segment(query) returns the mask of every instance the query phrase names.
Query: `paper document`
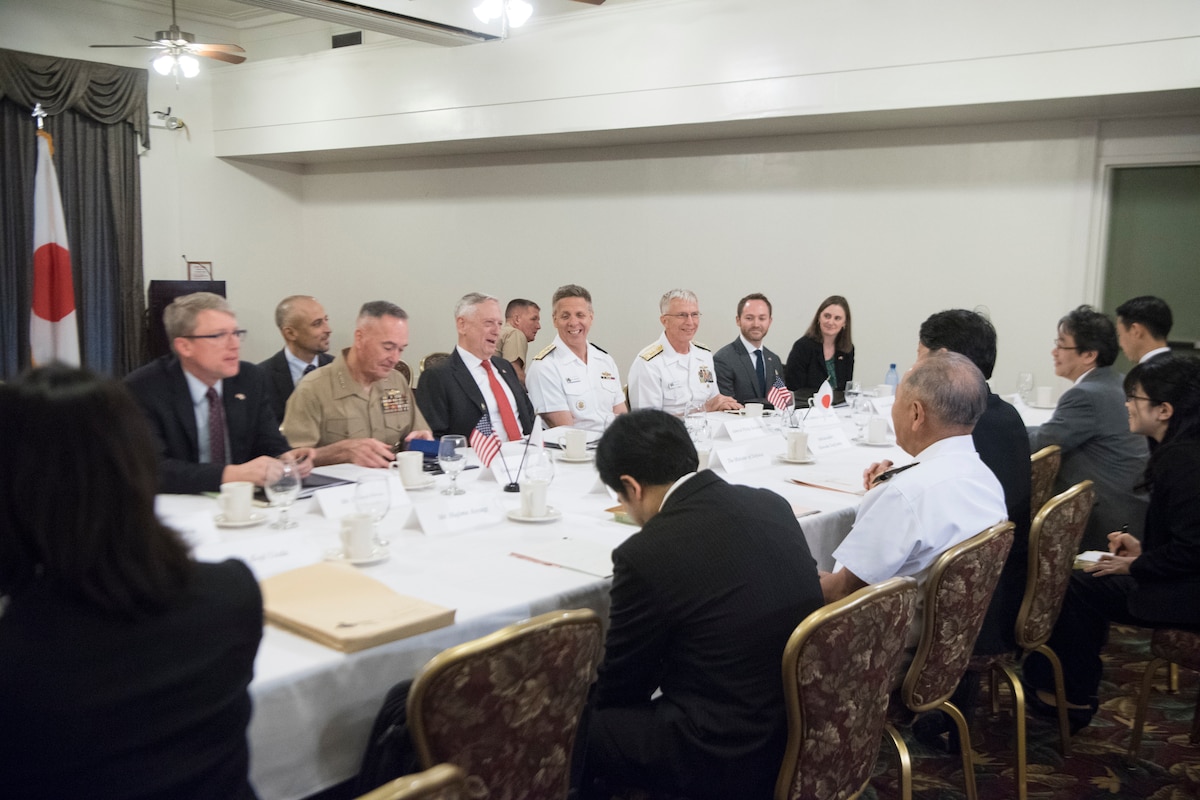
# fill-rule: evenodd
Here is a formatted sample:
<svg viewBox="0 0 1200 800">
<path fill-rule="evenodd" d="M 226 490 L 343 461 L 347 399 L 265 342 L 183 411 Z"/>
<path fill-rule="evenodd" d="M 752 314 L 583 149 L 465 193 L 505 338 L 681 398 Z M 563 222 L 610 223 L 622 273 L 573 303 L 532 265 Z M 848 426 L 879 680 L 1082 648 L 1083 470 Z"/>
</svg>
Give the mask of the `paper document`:
<svg viewBox="0 0 1200 800">
<path fill-rule="evenodd" d="M 828 475 L 824 475 L 803 479 L 793 478 L 787 479 L 793 484 L 823 489 L 862 496 L 865 492 L 862 486 L 851 481 Z"/>
<path fill-rule="evenodd" d="M 540 563 L 569 569 L 602 578 L 610 577 L 613 573 L 611 553 L 612 547 L 585 540 L 564 537 L 547 542 L 525 545 L 511 554 L 515 557 Z"/>
</svg>

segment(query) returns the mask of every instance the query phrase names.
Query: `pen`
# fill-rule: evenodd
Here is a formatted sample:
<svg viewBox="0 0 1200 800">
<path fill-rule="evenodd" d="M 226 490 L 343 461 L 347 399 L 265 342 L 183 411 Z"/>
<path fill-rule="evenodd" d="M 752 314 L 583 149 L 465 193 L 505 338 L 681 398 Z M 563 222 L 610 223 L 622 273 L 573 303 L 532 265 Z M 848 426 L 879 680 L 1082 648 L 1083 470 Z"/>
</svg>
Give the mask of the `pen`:
<svg viewBox="0 0 1200 800">
<path fill-rule="evenodd" d="M 912 462 L 912 463 L 902 466 L 890 469 L 875 477 L 871 484 L 874 485 L 885 482 L 895 475 L 913 467 L 917 466 L 919 462 Z"/>
</svg>

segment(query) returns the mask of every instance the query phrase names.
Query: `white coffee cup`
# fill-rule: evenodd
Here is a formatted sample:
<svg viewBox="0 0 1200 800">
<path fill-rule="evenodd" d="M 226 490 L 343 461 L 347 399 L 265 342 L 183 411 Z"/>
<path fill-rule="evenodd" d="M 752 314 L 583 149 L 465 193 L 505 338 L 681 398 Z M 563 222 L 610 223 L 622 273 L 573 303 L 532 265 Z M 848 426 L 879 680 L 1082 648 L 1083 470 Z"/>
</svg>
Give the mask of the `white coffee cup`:
<svg viewBox="0 0 1200 800">
<path fill-rule="evenodd" d="M 251 519 L 254 484 L 247 481 L 238 481 L 221 484 L 218 500 L 222 515 L 226 522 L 242 522 Z"/>
<path fill-rule="evenodd" d="M 868 423 L 868 442 L 872 444 L 881 444 L 886 442 L 887 426 L 887 422 L 883 417 L 877 416 L 872 416 Z"/>
<path fill-rule="evenodd" d="M 799 461 L 804 460 L 808 457 L 807 453 L 808 435 L 805 431 L 793 429 L 789 429 L 786 434 L 787 450 L 787 458 L 791 461 Z"/>
<path fill-rule="evenodd" d="M 894 394 L 894 387 L 889 384 L 880 384 L 875 387 L 874 392 L 875 396 L 882 398 L 889 397 Z"/>
<path fill-rule="evenodd" d="M 699 446 L 696 448 L 698 457 L 698 470 L 703 470 L 708 468 L 711 454 L 711 446 Z"/>
<path fill-rule="evenodd" d="M 547 515 L 547 492 L 549 484 L 549 480 L 542 480 L 523 478 L 520 482 L 521 515 L 528 518 L 541 517 Z"/>
<path fill-rule="evenodd" d="M 744 406 L 744 415 L 748 417 L 755 418 L 761 417 L 765 406 L 761 403 L 746 403 Z"/>
<path fill-rule="evenodd" d="M 344 557 L 355 560 L 370 558 L 375 549 L 374 538 L 374 516 L 369 514 L 353 513 L 342 517 L 340 535 Z"/>
<path fill-rule="evenodd" d="M 570 459 L 580 460 L 586 457 L 586 448 L 588 435 L 586 431 L 579 429 L 569 429 L 564 430 L 562 442 L 564 449 L 565 456 Z"/>
<path fill-rule="evenodd" d="M 398 470 L 401 481 L 406 487 L 419 485 L 427 480 L 423 470 L 424 454 L 419 451 L 404 451 L 396 454 L 396 459 L 390 466 Z"/>
<path fill-rule="evenodd" d="M 1052 387 L 1046 386 L 1040 386 L 1036 388 L 1036 405 L 1043 407 L 1047 407 L 1051 405 L 1052 399 Z"/>
</svg>

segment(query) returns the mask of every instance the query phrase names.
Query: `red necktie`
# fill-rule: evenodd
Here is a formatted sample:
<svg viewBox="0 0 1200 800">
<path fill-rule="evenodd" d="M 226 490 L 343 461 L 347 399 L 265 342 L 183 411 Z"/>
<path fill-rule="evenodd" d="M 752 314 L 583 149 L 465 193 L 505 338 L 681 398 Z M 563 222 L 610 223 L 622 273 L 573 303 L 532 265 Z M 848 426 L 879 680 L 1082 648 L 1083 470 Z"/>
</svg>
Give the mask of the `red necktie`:
<svg viewBox="0 0 1200 800">
<path fill-rule="evenodd" d="M 210 463 L 221 465 L 227 464 L 225 448 L 226 436 L 225 418 L 221 399 L 213 387 L 209 387 L 206 396 L 209 404 L 208 417 Z"/>
<path fill-rule="evenodd" d="M 509 441 L 517 441 L 521 438 L 522 434 L 511 406 L 503 389 L 492 368 L 490 361 L 485 359 L 481 363 L 487 374 L 491 390 L 494 396 L 500 413 L 501 419 Z"/>
</svg>

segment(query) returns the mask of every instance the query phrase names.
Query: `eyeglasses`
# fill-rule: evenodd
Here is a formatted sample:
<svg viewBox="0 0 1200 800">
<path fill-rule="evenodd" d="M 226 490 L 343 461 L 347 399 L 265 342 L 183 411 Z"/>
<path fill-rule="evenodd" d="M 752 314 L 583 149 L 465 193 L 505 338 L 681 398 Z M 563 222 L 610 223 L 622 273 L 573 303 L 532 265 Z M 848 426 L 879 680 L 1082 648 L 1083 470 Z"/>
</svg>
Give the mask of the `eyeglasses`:
<svg viewBox="0 0 1200 800">
<path fill-rule="evenodd" d="M 663 315 L 670 317 L 675 318 L 681 321 L 686 321 L 690 319 L 698 321 L 701 316 L 701 312 L 682 312 L 680 313 Z"/>
<path fill-rule="evenodd" d="M 1054 349 L 1061 350 L 1079 350 L 1079 347 L 1075 346 L 1067 346 L 1062 344 L 1061 340 L 1055 340 L 1053 344 Z"/>
<path fill-rule="evenodd" d="M 1126 402 L 1132 402 L 1142 400 L 1152 403 L 1156 403 L 1152 398 L 1144 396 L 1134 395 L 1128 394 L 1125 396 Z"/>
<path fill-rule="evenodd" d="M 201 335 L 186 335 L 179 338 L 194 339 L 202 339 L 222 343 L 228 343 L 230 337 L 234 337 L 239 341 L 243 340 L 247 332 L 244 328 L 235 330 Z"/>
</svg>

